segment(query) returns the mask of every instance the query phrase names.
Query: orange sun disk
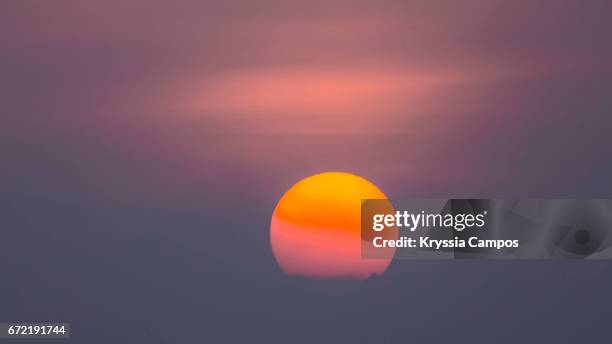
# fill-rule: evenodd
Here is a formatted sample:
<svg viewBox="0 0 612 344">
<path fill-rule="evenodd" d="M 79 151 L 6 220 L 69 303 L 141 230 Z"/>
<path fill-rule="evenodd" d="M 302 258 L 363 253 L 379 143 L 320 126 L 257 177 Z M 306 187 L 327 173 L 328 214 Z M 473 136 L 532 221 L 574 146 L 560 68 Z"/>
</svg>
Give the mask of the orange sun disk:
<svg viewBox="0 0 612 344">
<path fill-rule="evenodd" d="M 323 278 L 351 278 L 364 279 L 373 274 L 382 274 L 390 263 L 392 254 L 380 259 L 363 259 L 361 253 L 361 199 L 386 199 L 385 194 L 371 182 L 353 174 L 337 172 L 327 172 L 308 177 L 293 185 L 282 197 L 275 208 L 271 221 L 270 238 L 273 253 L 283 272 L 289 275 Z"/>
</svg>

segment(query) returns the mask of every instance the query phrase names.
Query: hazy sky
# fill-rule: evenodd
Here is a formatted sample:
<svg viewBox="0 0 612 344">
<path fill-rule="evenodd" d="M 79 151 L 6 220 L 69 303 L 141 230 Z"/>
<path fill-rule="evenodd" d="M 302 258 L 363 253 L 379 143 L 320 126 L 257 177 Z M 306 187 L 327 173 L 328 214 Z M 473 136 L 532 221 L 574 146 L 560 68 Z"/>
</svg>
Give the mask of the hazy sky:
<svg viewBox="0 0 612 344">
<path fill-rule="evenodd" d="M 63 188 L 75 178 L 99 196 L 126 199 L 177 197 L 189 201 L 208 183 L 215 184 L 215 192 L 229 195 L 246 188 L 275 197 L 296 179 L 323 170 L 357 171 L 385 187 L 396 198 L 407 192 L 432 193 L 459 192 L 502 193 L 518 189 L 564 193 L 610 191 L 610 183 L 600 183 L 610 175 L 608 142 L 612 48 L 608 41 L 611 28 L 609 1 L 570 1 L 517 3 L 508 1 L 428 2 L 201 2 L 143 2 L 15 1 L 3 3 L 0 35 L 2 46 L 3 135 L 12 161 L 8 171 L 40 184 L 39 188 Z M 578 187 L 565 185 L 578 179 L 587 180 Z M 44 174 L 31 171 L 44 165 Z"/>
<path fill-rule="evenodd" d="M 535 312 L 520 315 L 534 321 L 557 310 L 559 327 L 528 326 L 537 338 L 572 339 L 557 332 L 574 314 L 559 300 L 569 293 L 569 305 L 583 316 L 574 326 L 596 340 L 601 333 L 589 327 L 599 320 L 583 320 L 586 313 L 611 315 L 598 296 L 605 299 L 612 280 L 605 264 L 449 264 L 421 263 L 403 268 L 420 277 L 412 281 L 392 266 L 383 284 L 339 296 L 307 291 L 285 280 L 276 267 L 268 247 L 268 221 L 275 202 L 290 185 L 306 175 L 331 170 L 355 172 L 375 182 L 388 196 L 487 197 L 610 197 L 612 106 L 612 2 L 608 1 L 146 1 L 11 1 L 0 3 L 1 200 L 7 205 L 0 245 L 0 271 L 11 279 L 0 287 L 0 320 L 65 318 L 76 324 L 85 343 L 146 339 L 145 343 L 195 341 L 199 334 L 193 328 L 180 334 L 160 329 L 164 321 L 211 324 L 210 339 L 239 327 L 285 342 L 297 332 L 306 343 L 323 338 L 342 340 L 361 315 L 355 296 L 385 314 L 379 322 L 423 340 L 429 337 L 418 331 L 442 316 L 444 324 L 470 314 L 494 329 L 512 332 L 520 327 L 495 302 L 515 310 L 535 306 Z M 420 301 L 395 301 L 391 296 L 406 287 L 420 287 L 431 298 L 445 294 L 431 305 Z M 452 290 L 468 294 L 486 284 L 490 293 L 457 300 Z M 435 336 L 454 331 L 469 335 L 470 324 L 463 320 Z M 548 293 L 548 289 L 571 278 L 577 279 L 573 287 Z M 120 329 L 114 334 L 93 322 L 107 320 Z M 514 284 L 512 296 L 496 291 L 520 280 L 525 289 Z M 536 290 L 546 294 L 541 305 L 530 304 Z M 494 283 L 483 276 L 509 270 Z M 285 329 L 276 333 L 265 324 L 276 321 Z M 130 333 L 129 322 L 141 324 L 140 332 Z M 499 324 L 484 316 L 490 312 L 500 315 Z M 387 294 L 381 306 L 372 295 Z M 463 282 L 471 275 L 466 287 L 443 286 Z M 296 317 L 294 322 L 282 316 L 284 311 Z M 405 342 L 399 334 L 388 338 Z"/>
</svg>

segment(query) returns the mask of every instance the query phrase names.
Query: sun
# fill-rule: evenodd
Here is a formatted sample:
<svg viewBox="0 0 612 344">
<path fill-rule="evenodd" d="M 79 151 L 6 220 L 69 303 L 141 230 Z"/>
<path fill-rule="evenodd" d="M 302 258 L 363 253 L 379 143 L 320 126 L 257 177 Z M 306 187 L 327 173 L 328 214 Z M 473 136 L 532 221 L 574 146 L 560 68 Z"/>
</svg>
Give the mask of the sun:
<svg viewBox="0 0 612 344">
<path fill-rule="evenodd" d="M 327 172 L 308 177 L 295 184 L 282 196 L 273 213 L 271 221 L 270 238 L 273 254 L 283 272 L 289 275 L 323 278 L 351 278 L 364 279 L 373 274 L 382 274 L 390 264 L 392 253 L 381 259 L 364 259 L 361 255 L 362 234 L 361 229 L 361 201 L 365 199 L 387 199 L 386 195 L 375 185 L 362 177 L 353 174 L 340 172 Z"/>
</svg>

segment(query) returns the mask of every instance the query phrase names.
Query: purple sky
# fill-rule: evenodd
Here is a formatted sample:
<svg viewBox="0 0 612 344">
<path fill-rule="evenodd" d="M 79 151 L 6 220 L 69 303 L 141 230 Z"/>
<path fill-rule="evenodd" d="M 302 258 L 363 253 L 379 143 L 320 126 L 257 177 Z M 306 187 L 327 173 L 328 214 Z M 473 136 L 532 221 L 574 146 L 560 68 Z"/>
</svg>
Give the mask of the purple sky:
<svg viewBox="0 0 612 344">
<path fill-rule="evenodd" d="M 276 201 L 298 179 L 321 171 L 338 170 L 360 174 L 378 185 L 390 197 L 610 197 L 612 169 L 612 1 L 246 1 L 43 1 L 5 0 L 0 2 L 0 201 L 3 210 L 0 221 L 0 322 L 23 320 L 66 320 L 75 328 L 74 343 L 129 343 L 262 342 L 268 343 L 369 342 L 448 342 L 460 339 L 476 343 L 557 342 L 608 342 L 610 276 L 609 262 L 451 262 L 393 263 L 382 278 L 340 293 L 319 290 L 313 281 L 286 279 L 275 263 L 269 247 L 269 220 Z M 370 329 L 389 329 L 381 337 Z"/>
<path fill-rule="evenodd" d="M 416 194 L 469 194 L 486 196 L 520 192 L 597 195 L 612 191 L 607 180 L 612 168 L 608 140 L 612 59 L 610 2 L 604 1 L 570 1 L 517 3 L 505 1 L 432 2 L 273 2 L 143 2 L 13 1 L 2 4 L 3 19 L 0 25 L 3 113 L 2 132 L 11 161 L 3 174 L 20 176 L 19 180 L 42 190 L 61 191 L 70 183 L 78 193 L 115 200 L 174 199 L 193 203 L 205 191 L 225 196 L 241 193 L 278 197 L 291 183 L 304 176 L 326 170 L 341 170 L 359 173 L 379 184 L 395 198 Z M 580 186 L 566 186 L 585 179 Z"/>
</svg>

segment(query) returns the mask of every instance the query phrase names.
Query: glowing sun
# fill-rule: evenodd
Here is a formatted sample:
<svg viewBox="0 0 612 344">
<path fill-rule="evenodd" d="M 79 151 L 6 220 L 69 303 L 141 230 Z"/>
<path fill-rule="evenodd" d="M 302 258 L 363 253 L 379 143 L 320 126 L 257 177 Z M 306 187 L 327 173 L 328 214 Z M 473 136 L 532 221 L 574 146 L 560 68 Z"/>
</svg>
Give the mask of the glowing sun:
<svg viewBox="0 0 612 344">
<path fill-rule="evenodd" d="M 293 185 L 282 197 L 275 208 L 271 221 L 270 236 L 272 251 L 283 272 L 289 275 L 329 278 L 351 278 L 364 279 L 375 273 L 382 274 L 390 264 L 392 253 L 381 259 L 363 259 L 361 253 L 362 238 L 361 227 L 361 199 L 386 199 L 385 194 L 370 181 L 353 174 L 336 172 L 327 172 L 308 177 Z"/>
</svg>

